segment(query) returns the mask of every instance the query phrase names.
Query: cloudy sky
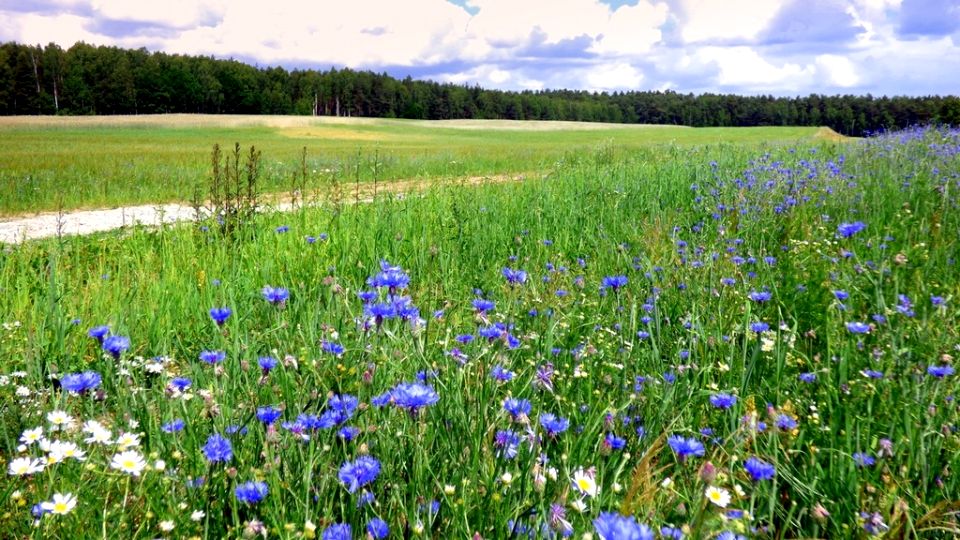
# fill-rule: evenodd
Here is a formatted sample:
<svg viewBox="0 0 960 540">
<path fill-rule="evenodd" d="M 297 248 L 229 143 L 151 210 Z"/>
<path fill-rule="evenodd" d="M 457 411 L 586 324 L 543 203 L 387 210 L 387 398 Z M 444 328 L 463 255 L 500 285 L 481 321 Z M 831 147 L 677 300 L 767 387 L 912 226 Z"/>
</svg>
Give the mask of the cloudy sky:
<svg viewBox="0 0 960 540">
<path fill-rule="evenodd" d="M 788 95 L 855 93 L 923 95 L 960 93 L 960 0 L 259 0 L 0 0 L 0 41 L 71 46 L 75 41 L 236 59 L 259 65 L 326 69 L 333 66 L 384 71 L 394 75 L 512 89 L 571 88 L 593 90 L 663 90 Z"/>
</svg>

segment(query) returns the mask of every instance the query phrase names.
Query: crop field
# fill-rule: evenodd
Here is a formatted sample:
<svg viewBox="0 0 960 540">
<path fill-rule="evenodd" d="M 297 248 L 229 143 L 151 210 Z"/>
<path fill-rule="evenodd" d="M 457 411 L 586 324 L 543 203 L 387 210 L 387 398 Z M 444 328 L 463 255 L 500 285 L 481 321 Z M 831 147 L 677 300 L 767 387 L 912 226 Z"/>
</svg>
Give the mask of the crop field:
<svg viewBox="0 0 960 540">
<path fill-rule="evenodd" d="M 264 190 L 283 192 L 306 144 L 312 168 L 337 167 L 343 183 L 356 179 L 348 169 L 363 163 L 360 181 L 531 172 L 526 181 L 470 186 L 444 183 L 401 198 L 385 192 L 368 204 L 341 204 L 350 192 L 324 192 L 318 205 L 218 220 L 7 245 L 0 253 L 0 533 L 4 538 L 601 538 L 954 538 L 960 535 L 960 436 L 955 361 L 960 352 L 960 130 L 921 128 L 841 143 L 816 137 L 816 129 L 696 130 L 685 128 L 501 129 L 374 122 L 211 126 L 77 120 L 77 126 L 4 125 L 0 161 L 3 213 L 55 208 L 54 184 L 63 207 L 185 199 L 183 186 L 207 172 L 211 142 L 253 144 L 264 149 Z M 371 172 L 374 152 L 385 164 Z"/>
<path fill-rule="evenodd" d="M 264 153 L 263 189 L 272 192 L 289 192 L 292 177 L 300 172 L 302 162 L 307 163 L 308 186 L 320 189 L 334 177 L 346 182 L 406 181 L 548 171 L 571 152 L 590 151 L 603 146 L 631 153 L 644 152 L 648 159 L 660 159 L 662 146 L 688 147 L 721 142 L 758 144 L 838 139 L 830 130 L 788 127 L 740 128 L 691 128 L 676 126 L 635 126 L 573 122 L 427 121 L 372 119 L 249 116 L 160 115 L 156 116 L 45 118 L 9 117 L 0 120 L 0 217 L 35 212 L 190 200 L 210 172 L 210 149 L 215 142 L 226 148 L 255 145 Z"/>
</svg>

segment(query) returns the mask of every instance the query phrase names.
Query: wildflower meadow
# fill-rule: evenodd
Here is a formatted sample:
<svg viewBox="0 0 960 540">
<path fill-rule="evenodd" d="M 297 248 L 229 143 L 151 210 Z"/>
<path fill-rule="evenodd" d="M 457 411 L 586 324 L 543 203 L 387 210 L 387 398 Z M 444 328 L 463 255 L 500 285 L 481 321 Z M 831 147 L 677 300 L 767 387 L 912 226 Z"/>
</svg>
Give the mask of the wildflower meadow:
<svg viewBox="0 0 960 540">
<path fill-rule="evenodd" d="M 960 534 L 960 443 L 955 362 L 960 348 L 960 130 L 928 126 L 844 142 L 658 147 L 658 156 L 599 150 L 567 153 L 524 181 L 489 185 L 445 185 L 401 197 L 385 191 L 365 205 L 326 204 L 258 214 L 228 232 L 216 220 L 8 245 L 0 254 L 0 538 L 590 538 L 608 540 L 668 538 L 953 538 Z"/>
</svg>

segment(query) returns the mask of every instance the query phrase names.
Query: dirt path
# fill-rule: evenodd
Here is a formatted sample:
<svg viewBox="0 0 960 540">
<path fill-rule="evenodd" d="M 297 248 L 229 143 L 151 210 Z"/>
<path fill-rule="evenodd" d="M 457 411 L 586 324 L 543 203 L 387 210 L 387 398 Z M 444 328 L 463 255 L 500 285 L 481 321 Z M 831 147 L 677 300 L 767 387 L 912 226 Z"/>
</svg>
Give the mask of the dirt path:
<svg viewBox="0 0 960 540">
<path fill-rule="evenodd" d="M 44 213 L 28 216 L 0 218 L 0 244 L 16 244 L 24 241 L 58 236 L 83 235 L 117 229 L 138 224 L 153 226 L 170 223 L 194 221 L 196 217 L 194 209 L 190 205 L 182 203 L 169 203 L 55 213 Z M 371 183 L 360 184 L 358 191 L 355 184 L 341 183 L 343 202 L 347 204 L 372 202 L 375 196 L 390 194 L 395 196 L 417 192 L 433 186 L 450 185 L 473 186 L 524 180 L 528 176 L 523 174 L 511 175 L 500 175 L 469 177 L 443 180 L 409 180 L 382 182 L 375 186 Z M 291 211 L 296 207 L 287 196 L 264 195 L 264 210 Z"/>
</svg>

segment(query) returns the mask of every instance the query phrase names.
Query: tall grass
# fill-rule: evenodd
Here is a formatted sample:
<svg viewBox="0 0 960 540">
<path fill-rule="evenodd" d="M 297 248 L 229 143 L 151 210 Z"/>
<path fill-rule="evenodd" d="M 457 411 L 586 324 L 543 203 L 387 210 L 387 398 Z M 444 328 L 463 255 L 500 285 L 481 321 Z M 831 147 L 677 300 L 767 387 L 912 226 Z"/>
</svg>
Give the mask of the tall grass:
<svg viewBox="0 0 960 540">
<path fill-rule="evenodd" d="M 301 174 L 301 152 L 305 146 L 308 196 L 331 179 L 373 181 L 375 174 L 379 180 L 419 180 L 523 173 L 548 170 L 568 151 L 584 152 L 610 141 L 617 147 L 632 151 L 646 151 L 652 160 L 660 153 L 659 147 L 702 145 L 724 140 L 755 144 L 766 142 L 810 140 L 817 131 L 813 128 L 706 128 L 622 126 L 608 129 L 572 129 L 553 131 L 485 128 L 481 121 L 475 129 L 451 129 L 421 122 L 360 119 L 333 125 L 318 119 L 281 117 L 255 117 L 243 123 L 233 117 L 176 115 L 143 118 L 138 117 L 47 119 L 0 119 L 0 179 L 0 215 L 15 215 L 27 212 L 114 206 L 190 200 L 196 183 L 205 179 L 209 171 L 209 148 L 216 142 L 225 148 L 235 143 L 254 144 L 265 153 L 261 182 L 265 193 L 287 193 L 292 178 Z"/>
<path fill-rule="evenodd" d="M 849 146 L 746 147 L 734 145 L 672 151 L 659 159 L 609 148 L 563 156 L 546 177 L 513 184 L 438 187 L 415 197 L 381 196 L 371 204 L 256 216 L 251 238 L 225 238 L 210 224 L 128 230 L 93 237 L 35 242 L 7 248 L 0 262 L 0 313 L 4 314 L 0 433 L 1 459 L 51 455 L 17 440 L 25 430 L 41 426 L 47 439 L 76 440 L 87 453 L 84 463 L 68 458 L 32 475 L 0 479 L 0 512 L 8 535 L 50 538 L 238 536 L 314 537 L 336 522 L 350 524 L 357 538 L 374 516 L 386 520 L 393 537 L 467 538 L 542 537 L 600 531 L 608 512 L 624 512 L 655 529 L 674 525 L 696 539 L 727 531 L 757 537 L 951 536 L 957 534 L 958 456 L 956 378 L 948 368 L 958 348 L 958 132 L 919 129 Z M 108 467 L 118 445 L 86 443 L 78 425 L 93 418 L 113 431 L 140 433 L 139 451 L 150 465 L 137 477 Z M 376 320 L 372 304 L 390 301 L 385 287 L 366 305 L 356 294 L 376 286 L 382 260 L 402 267 L 410 286 L 396 290 L 420 309 Z M 338 476 L 342 465 L 364 455 L 380 460 L 379 476 L 352 494 Z M 440 399 L 414 413 L 398 409 L 403 396 L 383 394 L 405 380 L 429 385 Z M 360 406 L 334 427 L 302 431 L 309 418 L 335 409 L 341 395 L 357 396 Z M 78 397 L 58 388 L 56 380 L 84 369 L 103 374 L 101 387 Z M 101 324 L 132 345 L 114 360 L 86 330 Z M 68 492 L 77 496 L 77 507 L 64 515 L 31 515 L 31 506 Z M 209 463 L 201 449 L 215 432 L 230 438 L 234 456 L 226 463 Z M 269 492 L 258 504 L 241 503 L 234 488 L 250 479 L 266 482 Z M 668 441 L 673 435 L 703 443 L 704 455 L 681 458 Z M 752 456 L 774 466 L 773 478 L 754 481 L 743 463 Z M 77 425 L 53 432 L 45 416 L 55 408 L 71 413 Z M 569 419 L 570 429 L 551 437 L 540 421 L 545 412 Z M 530 400 L 530 412 L 513 419 L 502 407 L 507 396 Z M 273 427 L 258 421 L 256 408 L 273 405 L 283 411 Z M 260 292 L 266 285 L 290 290 L 286 302 L 270 303 Z M 704 496 L 708 486 L 728 492 L 730 504 L 722 509 Z M 599 484 L 594 496 L 571 484 L 575 474 Z M 215 366 L 198 359 L 202 351 L 224 351 L 227 359 Z M 233 313 L 221 327 L 207 310 L 224 305 Z M 526 270 L 526 282 L 511 284 L 502 268 Z M 737 397 L 728 410 L 711 404 L 720 392 Z M 257 362 L 268 355 L 279 362 L 267 375 Z M 177 375 L 193 381 L 182 393 L 171 386 Z M 496 302 L 485 314 L 473 304 L 479 297 Z M 161 429 L 175 418 L 185 421 L 182 432 Z M 497 367 L 514 373 L 508 381 L 490 377 Z M 860 221 L 867 227 L 847 237 L 846 225 Z M 604 285 L 609 276 L 626 276 L 624 286 Z"/>
</svg>

